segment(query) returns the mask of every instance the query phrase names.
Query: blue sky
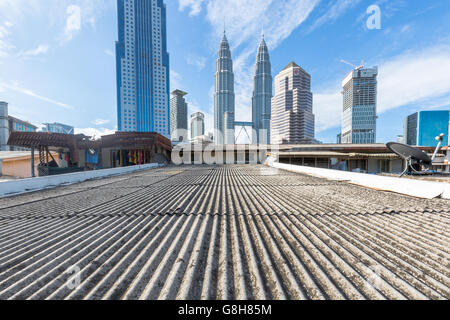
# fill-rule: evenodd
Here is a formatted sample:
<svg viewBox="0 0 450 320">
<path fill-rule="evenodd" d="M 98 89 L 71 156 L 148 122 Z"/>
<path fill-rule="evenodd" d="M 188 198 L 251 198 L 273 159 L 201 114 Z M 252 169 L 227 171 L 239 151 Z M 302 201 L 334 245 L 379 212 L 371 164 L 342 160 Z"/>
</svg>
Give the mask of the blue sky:
<svg viewBox="0 0 450 320">
<path fill-rule="evenodd" d="M 341 110 L 341 81 L 352 68 L 339 61 L 344 59 L 358 65 L 363 59 L 366 66 L 379 65 L 378 142 L 395 141 L 397 134 L 402 134 L 404 117 L 418 110 L 450 109 L 450 1 L 388 0 L 367 1 L 359 0 L 166 0 L 168 15 L 168 43 L 171 67 L 171 89 L 180 89 L 189 93 L 190 112 L 201 111 L 207 115 L 207 129 L 212 131 L 215 60 L 225 22 L 232 51 L 236 76 L 236 120 L 247 121 L 251 120 L 251 100 L 253 67 L 262 27 L 270 50 L 274 76 L 292 60 L 311 73 L 316 119 L 316 138 L 324 142 L 335 142 L 336 134 L 340 132 Z M 11 114 L 37 124 L 56 121 L 74 125 L 78 132 L 98 135 L 111 132 L 116 128 L 116 98 L 114 44 L 117 38 L 116 0 L 0 0 L 0 99 L 9 103 Z M 365 12 L 373 3 L 381 8 L 381 30 L 368 30 L 366 22 L 370 15 Z"/>
</svg>

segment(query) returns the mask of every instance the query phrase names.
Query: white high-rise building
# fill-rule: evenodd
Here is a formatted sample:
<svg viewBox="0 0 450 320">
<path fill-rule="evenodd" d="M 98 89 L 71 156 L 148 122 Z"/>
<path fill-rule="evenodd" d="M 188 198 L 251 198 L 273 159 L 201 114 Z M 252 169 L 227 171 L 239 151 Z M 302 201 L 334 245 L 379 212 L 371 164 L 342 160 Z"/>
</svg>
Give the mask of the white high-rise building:
<svg viewBox="0 0 450 320">
<path fill-rule="evenodd" d="M 126 132 L 156 132 L 170 138 L 170 125 L 169 102 L 170 91 L 169 80 L 169 55 L 167 51 L 166 16 L 166 7 L 162 0 L 118 0 L 118 14 L 119 40 L 116 44 L 118 119 L 118 130 Z"/>
<path fill-rule="evenodd" d="M 191 115 L 191 138 L 192 140 L 205 134 L 205 123 L 204 118 L 205 120 L 205 116 L 204 114 L 200 112 L 196 112 Z"/>
<path fill-rule="evenodd" d="M 288 66 L 283 69 L 275 78 L 275 93 L 272 99 L 271 130 L 271 144 L 309 144 L 315 142 L 314 138 L 315 126 L 315 118 L 313 112 L 313 95 L 311 91 L 311 77 L 307 72 L 295 63 L 291 62 Z"/>
<path fill-rule="evenodd" d="M 376 142 L 377 97 L 377 83 L 378 67 L 357 69 L 349 73 L 342 83 L 343 91 L 343 107 L 342 124 L 341 143 L 358 144 L 370 144 Z"/>
</svg>

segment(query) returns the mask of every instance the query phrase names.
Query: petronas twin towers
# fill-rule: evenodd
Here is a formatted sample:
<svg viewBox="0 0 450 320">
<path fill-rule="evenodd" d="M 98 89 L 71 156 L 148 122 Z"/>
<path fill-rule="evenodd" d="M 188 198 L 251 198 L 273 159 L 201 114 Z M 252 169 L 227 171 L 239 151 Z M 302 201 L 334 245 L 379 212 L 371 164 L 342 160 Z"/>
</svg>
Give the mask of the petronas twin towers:
<svg viewBox="0 0 450 320">
<path fill-rule="evenodd" d="M 272 79 L 270 58 L 267 45 L 266 45 L 263 34 L 259 47 L 256 60 L 253 90 L 252 107 L 253 139 L 252 144 L 270 144 L 271 98 L 272 100 Z"/>
<path fill-rule="evenodd" d="M 271 64 L 268 49 L 263 36 L 259 46 L 256 60 L 252 104 L 252 123 L 235 122 L 235 102 L 234 79 L 233 64 L 230 47 L 225 32 L 219 48 L 218 57 L 216 64 L 214 104 L 214 121 L 215 130 L 214 134 L 215 144 L 219 145 L 228 144 L 235 144 L 235 125 L 251 125 L 253 130 L 252 144 L 266 144 L 270 143 L 270 129 L 271 109 L 272 85 Z"/>
<path fill-rule="evenodd" d="M 234 80 L 233 64 L 230 47 L 225 32 L 219 48 L 218 57 L 216 64 L 215 84 L 214 105 L 214 114 L 215 120 L 214 125 L 215 127 L 214 138 L 216 145 L 231 144 L 235 144 L 235 103 Z"/>
</svg>

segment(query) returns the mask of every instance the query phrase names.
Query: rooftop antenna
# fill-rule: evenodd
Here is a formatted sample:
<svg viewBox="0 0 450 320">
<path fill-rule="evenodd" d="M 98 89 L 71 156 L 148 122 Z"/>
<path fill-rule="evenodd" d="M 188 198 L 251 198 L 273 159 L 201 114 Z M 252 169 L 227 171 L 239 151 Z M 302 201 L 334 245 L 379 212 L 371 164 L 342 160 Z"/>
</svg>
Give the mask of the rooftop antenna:
<svg viewBox="0 0 450 320">
<path fill-rule="evenodd" d="M 434 139 L 439 142 L 434 152 L 431 160 L 434 161 L 435 161 L 437 155 L 441 148 L 445 134 L 443 133 L 441 134 Z"/>
</svg>

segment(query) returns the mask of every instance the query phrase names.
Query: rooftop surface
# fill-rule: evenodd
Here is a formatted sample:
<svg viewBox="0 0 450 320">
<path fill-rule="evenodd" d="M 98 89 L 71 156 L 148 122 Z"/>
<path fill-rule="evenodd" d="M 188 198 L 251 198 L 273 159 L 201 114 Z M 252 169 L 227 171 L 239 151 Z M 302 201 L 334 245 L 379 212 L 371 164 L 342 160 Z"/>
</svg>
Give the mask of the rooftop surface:
<svg viewBox="0 0 450 320">
<path fill-rule="evenodd" d="M 298 174 L 262 166 L 233 166 L 202 166 L 168 167 L 67 186 L 8 198 L 0 199 L 0 299 L 357 299 L 450 299 L 450 294 L 450 216 L 449 201 L 440 199 L 424 200 Z M 79 285 L 72 288 L 69 269 L 75 267 L 81 269 Z"/>
</svg>

